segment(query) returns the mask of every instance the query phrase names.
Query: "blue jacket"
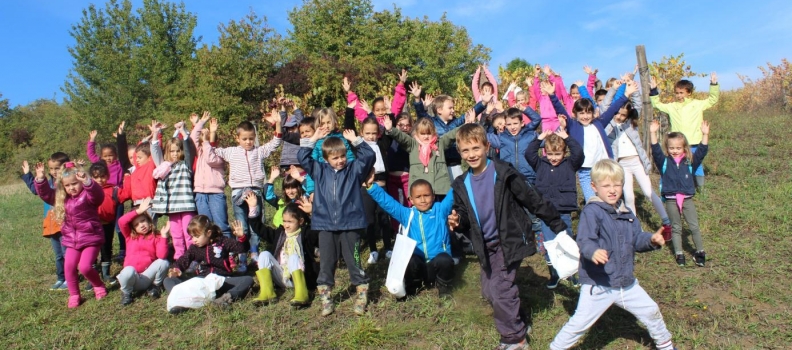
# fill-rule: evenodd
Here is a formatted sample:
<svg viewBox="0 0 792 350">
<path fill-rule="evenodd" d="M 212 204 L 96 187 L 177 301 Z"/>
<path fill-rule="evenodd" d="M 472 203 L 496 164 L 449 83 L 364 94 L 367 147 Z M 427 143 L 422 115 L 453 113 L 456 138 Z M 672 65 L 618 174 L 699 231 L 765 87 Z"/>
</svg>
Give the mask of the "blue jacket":
<svg viewBox="0 0 792 350">
<path fill-rule="evenodd" d="M 357 153 L 357 158 L 348 162 L 343 169 L 336 171 L 325 162 L 317 162 L 311 157 L 314 147 L 313 142 L 309 139 L 302 139 L 298 159 L 302 167 L 311 175 L 315 182 L 315 188 L 311 226 L 312 230 L 327 231 L 356 230 L 365 228 L 368 224 L 363 206 L 360 188 L 373 167 L 375 160 L 375 152 L 359 137 L 353 144 Z"/>
<path fill-rule="evenodd" d="M 540 157 L 538 153 L 542 141 L 538 139 L 532 141 L 525 153 L 525 158 L 536 172 L 535 188 L 542 195 L 544 199 L 552 203 L 559 212 L 564 213 L 569 213 L 578 209 L 577 194 L 577 178 L 576 174 L 583 164 L 584 158 L 583 150 L 579 144 L 573 138 L 569 137 L 565 140 L 570 152 L 570 156 L 563 159 L 558 166 L 553 166 L 546 157 Z"/>
<path fill-rule="evenodd" d="M 495 137 L 488 136 L 488 140 L 490 140 L 493 148 L 499 149 L 499 159 L 510 163 L 533 184 L 536 179 L 535 169 L 529 163 L 525 161 L 525 155 L 530 143 L 537 138 L 535 130 L 541 121 L 541 116 L 528 106 L 523 113 L 529 117 L 531 122 L 523 126 L 516 136 L 505 130 Z"/>
<path fill-rule="evenodd" d="M 450 238 L 447 223 L 447 217 L 451 213 L 453 201 L 453 190 L 449 191 L 443 201 L 434 203 L 431 209 L 425 212 L 420 211 L 414 207 L 404 207 L 389 195 L 376 184 L 367 190 L 375 202 L 388 214 L 405 227 L 409 226 L 408 237 L 418 242 L 413 254 L 423 257 L 427 263 L 441 253 L 451 254 Z M 410 223 L 411 212 L 413 216 Z"/>
<path fill-rule="evenodd" d="M 634 283 L 634 258 L 635 252 L 650 251 L 661 248 L 651 243 L 652 233 L 643 232 L 639 221 L 633 213 L 620 200 L 618 210 L 595 196 L 590 199 L 588 203 L 581 212 L 576 241 L 580 249 L 580 259 L 579 277 L 580 283 L 615 288 L 628 287 Z M 591 261 L 594 252 L 599 249 L 604 249 L 608 256 L 608 262 L 603 265 L 598 265 Z"/>
<path fill-rule="evenodd" d="M 34 175 L 29 172 L 22 175 L 21 178 L 25 183 L 28 188 L 32 194 L 38 196 L 34 183 L 35 179 Z M 45 202 L 44 201 L 44 206 L 43 217 L 46 217 L 48 213 L 53 207 Z M 54 179 L 48 175 L 47 177 L 48 182 L 51 188 L 55 189 Z"/>
<path fill-rule="evenodd" d="M 595 118 L 590 124 L 597 128 L 609 158 L 613 159 L 613 153 L 605 129 L 618 111 L 627 101 L 627 97 L 623 96 L 613 102 L 608 109 L 597 118 Z M 550 95 L 550 99 L 557 114 L 567 116 L 567 130 L 570 136 L 576 140 L 585 150 L 584 137 L 584 126 L 575 119 L 571 118 L 571 116 L 555 95 Z"/>
<path fill-rule="evenodd" d="M 317 161 L 321 163 L 325 163 L 326 162 L 323 156 L 322 147 L 323 141 L 329 137 L 336 137 L 340 138 L 343 142 L 347 150 L 346 155 L 347 160 L 351 161 L 355 159 L 355 156 L 347 140 L 343 137 L 342 132 L 334 131 L 330 133 L 325 137 L 319 140 L 314 144 L 312 152 L 312 158 Z M 299 155 L 298 160 L 299 162 Z M 301 145 L 302 148 L 302 142 Z"/>
<path fill-rule="evenodd" d="M 691 168 L 694 172 L 700 166 L 708 151 L 708 145 L 700 144 L 697 148 L 693 155 L 693 162 L 689 165 L 687 158 L 683 158 L 679 165 L 676 164 L 673 158 L 664 154 L 659 144 L 656 143 L 651 145 L 653 159 L 656 167 L 661 173 L 661 197 L 672 196 L 679 193 L 691 196 L 696 194 L 694 178 L 696 177 L 691 172 Z"/>
<path fill-rule="evenodd" d="M 413 105 L 418 118 L 430 118 L 432 121 L 436 129 L 438 140 L 446 133 L 464 124 L 465 122 L 465 117 L 454 117 L 447 123 L 437 116 L 430 116 L 427 112 L 422 102 L 414 102 Z M 457 165 L 461 165 L 461 158 L 455 145 L 455 143 L 452 143 L 449 148 L 445 150 L 445 159 L 448 166 Z M 473 107 L 477 115 L 483 112 L 487 108 L 480 102 Z"/>
</svg>

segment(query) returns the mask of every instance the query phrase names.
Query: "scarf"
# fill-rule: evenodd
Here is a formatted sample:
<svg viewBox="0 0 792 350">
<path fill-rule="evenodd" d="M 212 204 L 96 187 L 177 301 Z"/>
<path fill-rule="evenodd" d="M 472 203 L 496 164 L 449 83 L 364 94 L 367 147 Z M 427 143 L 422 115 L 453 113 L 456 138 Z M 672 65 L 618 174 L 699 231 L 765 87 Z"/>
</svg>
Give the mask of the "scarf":
<svg viewBox="0 0 792 350">
<path fill-rule="evenodd" d="M 437 143 L 437 135 L 434 135 L 429 141 L 425 143 L 418 140 L 419 146 L 419 158 L 421 162 L 424 166 L 424 172 L 428 174 L 428 168 L 430 157 L 431 159 L 432 152 L 436 152 L 438 150 Z"/>
<path fill-rule="evenodd" d="M 167 161 L 163 161 L 165 162 L 160 163 L 160 165 L 155 168 L 153 172 L 153 176 L 155 179 L 162 180 L 166 179 L 171 171 L 172 163 Z"/>
<path fill-rule="evenodd" d="M 381 153 L 381 151 L 377 143 L 377 141 L 365 141 L 373 150 L 376 156 L 376 160 L 374 166 L 375 173 L 381 173 L 385 172 L 383 157 Z"/>
<path fill-rule="evenodd" d="M 675 195 L 676 203 L 678 207 L 680 213 L 682 213 L 683 203 L 685 198 L 685 194 L 680 193 L 676 193 Z M 678 157 L 672 157 L 675 162 L 677 166 L 679 166 L 681 162 L 685 157 L 685 152 Z"/>
<path fill-rule="evenodd" d="M 302 230 L 300 228 L 294 232 L 289 233 L 285 231 L 286 238 L 279 257 L 279 262 L 283 272 L 282 276 L 284 284 L 287 285 L 291 278 L 291 273 L 289 261 L 291 256 L 296 256 L 299 263 L 299 269 L 304 270 L 304 259 L 302 253 L 302 248 L 298 239 Z"/>
</svg>

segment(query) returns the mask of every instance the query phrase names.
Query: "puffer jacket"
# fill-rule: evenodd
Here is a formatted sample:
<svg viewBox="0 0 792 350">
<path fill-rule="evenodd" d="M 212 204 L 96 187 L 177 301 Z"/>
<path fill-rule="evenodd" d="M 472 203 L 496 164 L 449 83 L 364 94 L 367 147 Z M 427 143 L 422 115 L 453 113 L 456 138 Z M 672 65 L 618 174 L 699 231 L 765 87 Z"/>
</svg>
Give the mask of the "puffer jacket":
<svg viewBox="0 0 792 350">
<path fill-rule="evenodd" d="M 500 133 L 497 138 L 487 138 L 494 141 L 491 146 L 499 150 L 499 155 L 500 159 L 510 163 L 533 184 L 536 179 L 536 174 L 534 169 L 524 158 L 525 153 L 530 143 L 537 137 L 535 131 L 541 120 L 541 116 L 529 107 L 522 114 L 529 116 L 531 121 L 520 130 L 517 135 L 512 135 L 507 129 Z"/>
<path fill-rule="evenodd" d="M 577 196 L 577 178 L 576 173 L 581 167 L 584 161 L 584 156 L 582 148 L 573 138 L 569 137 L 565 140 L 570 152 L 570 156 L 563 159 L 558 166 L 553 166 L 546 157 L 540 157 L 538 153 L 542 140 L 536 139 L 530 144 L 525 154 L 526 159 L 536 171 L 536 179 L 535 186 L 537 191 L 542 195 L 544 199 L 551 202 L 560 213 L 569 213 L 578 209 Z"/>
<path fill-rule="evenodd" d="M 643 232 L 639 221 L 634 214 L 624 205 L 623 201 L 619 203 L 618 209 L 604 202 L 596 196 L 591 198 L 582 211 L 578 228 L 576 241 L 580 249 L 580 259 L 579 277 L 580 283 L 615 288 L 628 287 L 634 283 L 634 260 L 635 252 L 650 251 L 661 248 L 652 244 L 651 240 L 652 234 L 648 232 Z M 608 261 L 605 265 L 598 265 L 591 261 L 594 252 L 599 249 L 607 251 Z"/>
<path fill-rule="evenodd" d="M 105 196 L 103 188 L 90 179 L 89 182 L 77 196 L 72 197 L 67 195 L 64 205 L 65 209 L 65 216 L 61 227 L 62 243 L 65 247 L 79 250 L 91 246 L 101 246 L 104 242 L 104 232 L 99 217 L 98 209 L 101 205 Z M 54 206 L 55 202 L 55 192 L 46 181 L 35 181 L 34 185 L 39 196 L 45 202 Z"/>
<path fill-rule="evenodd" d="M 665 155 L 659 144 L 656 143 L 651 145 L 653 159 L 656 167 L 661 173 L 661 182 L 662 186 L 660 195 L 664 197 L 667 196 L 672 196 L 679 193 L 691 196 L 696 194 L 694 175 L 691 170 L 695 171 L 701 164 L 708 152 L 708 144 L 702 144 L 699 145 L 693 155 L 693 159 L 692 164 L 688 162 L 687 158 L 682 159 L 679 165 L 676 164 L 673 157 Z"/>
</svg>

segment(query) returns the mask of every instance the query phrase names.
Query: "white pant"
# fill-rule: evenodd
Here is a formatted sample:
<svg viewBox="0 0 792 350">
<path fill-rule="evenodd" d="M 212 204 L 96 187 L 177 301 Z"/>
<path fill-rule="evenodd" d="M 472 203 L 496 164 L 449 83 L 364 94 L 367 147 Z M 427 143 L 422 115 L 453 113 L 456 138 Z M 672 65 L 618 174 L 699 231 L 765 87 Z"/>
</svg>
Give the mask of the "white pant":
<svg viewBox="0 0 792 350">
<path fill-rule="evenodd" d="M 136 291 L 142 291 L 148 289 L 152 282 L 160 286 L 169 268 L 169 264 L 168 260 L 158 259 L 151 263 L 145 271 L 141 273 L 137 273 L 134 267 L 130 266 L 124 267 L 120 273 L 116 277 L 120 285 L 120 290 L 125 293 L 132 293 Z"/>
<path fill-rule="evenodd" d="M 291 280 L 284 282 L 283 279 L 283 270 L 278 260 L 268 251 L 264 251 L 259 254 L 258 265 L 258 269 L 269 269 L 271 272 L 273 280 L 278 288 L 294 288 Z M 298 256 L 293 254 L 289 256 L 288 264 L 290 272 L 291 271 L 301 270 Z"/>
<path fill-rule="evenodd" d="M 638 283 L 637 279 L 634 284 L 625 288 L 614 288 L 585 284 L 581 287 L 579 300 L 575 313 L 559 332 L 550 345 L 550 349 L 567 349 L 572 347 L 613 303 L 631 313 L 646 327 L 658 348 L 665 348 L 671 346 L 671 334 L 667 329 L 658 306 Z"/>
<path fill-rule="evenodd" d="M 653 206 L 664 223 L 668 223 L 668 216 L 662 201 L 657 194 L 653 192 L 651 181 L 649 177 L 646 173 L 642 163 L 638 156 L 623 158 L 617 162 L 624 168 L 625 176 L 623 190 L 623 194 L 626 206 L 636 214 L 635 201 L 635 197 L 633 187 L 633 176 L 635 177 L 642 191 L 647 198 L 651 200 Z"/>
</svg>

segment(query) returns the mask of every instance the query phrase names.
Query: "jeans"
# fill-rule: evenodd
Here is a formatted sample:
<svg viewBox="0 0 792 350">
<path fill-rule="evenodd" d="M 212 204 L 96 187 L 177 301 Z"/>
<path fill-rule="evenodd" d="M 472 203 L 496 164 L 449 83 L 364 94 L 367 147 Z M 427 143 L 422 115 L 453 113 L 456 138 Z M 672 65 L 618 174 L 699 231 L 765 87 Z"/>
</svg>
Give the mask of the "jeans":
<svg viewBox="0 0 792 350">
<path fill-rule="evenodd" d="M 64 261 L 65 257 L 66 247 L 62 245 L 61 240 L 62 236 L 59 232 L 49 237 L 54 255 L 55 259 L 56 274 L 58 281 L 64 281 L 66 280 L 64 272 Z"/>
<path fill-rule="evenodd" d="M 556 233 L 551 229 L 542 221 L 541 224 L 541 230 L 543 239 L 537 241 L 538 249 L 539 251 L 543 252 L 544 258 L 547 263 L 551 263 L 549 257 L 544 247 L 544 242 L 552 240 L 556 238 Z M 567 226 L 567 234 L 574 239 L 571 221 L 571 213 L 559 213 L 562 220 Z"/>
<path fill-rule="evenodd" d="M 215 224 L 220 228 L 220 229 L 225 237 L 232 238 L 232 234 L 229 225 L 228 218 L 226 197 L 224 193 L 196 193 L 195 198 L 198 214 L 207 216 Z"/>
<path fill-rule="evenodd" d="M 244 231 L 249 240 L 251 253 L 258 253 L 259 239 L 258 235 L 253 231 L 248 222 L 249 218 L 248 219 L 249 209 L 247 203 L 243 201 L 240 206 L 235 204 L 240 196 L 244 193 L 244 188 L 232 189 L 232 203 L 235 219 L 241 222 Z M 262 205 L 264 202 L 262 196 L 261 189 L 257 188 L 251 188 L 256 194 L 258 198 L 258 213 L 260 214 L 263 207 Z M 260 221 L 260 218 L 255 219 Z"/>
<path fill-rule="evenodd" d="M 119 241 L 119 255 L 124 256 L 126 245 L 125 239 L 118 225 L 118 219 L 124 215 L 124 207 L 123 202 L 117 206 L 116 210 L 116 214 L 115 227 L 116 235 Z"/>
<path fill-rule="evenodd" d="M 591 185 L 591 178 L 590 176 L 591 168 L 581 168 L 578 172 L 578 177 L 579 181 L 584 197 L 585 202 L 587 203 L 589 199 L 596 195 Z"/>
</svg>

